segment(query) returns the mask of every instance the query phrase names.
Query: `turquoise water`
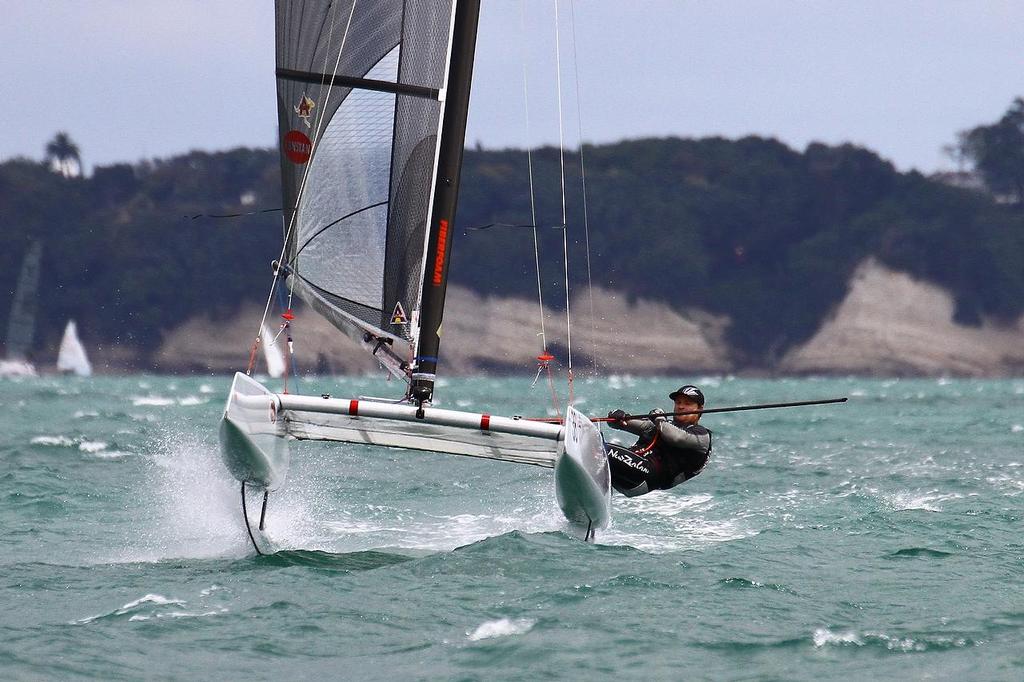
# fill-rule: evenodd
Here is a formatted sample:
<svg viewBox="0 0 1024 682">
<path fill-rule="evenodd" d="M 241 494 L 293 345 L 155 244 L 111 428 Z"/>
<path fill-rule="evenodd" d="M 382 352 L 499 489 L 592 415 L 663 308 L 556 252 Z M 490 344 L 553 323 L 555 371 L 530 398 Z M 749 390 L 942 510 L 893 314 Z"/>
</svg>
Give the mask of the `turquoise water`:
<svg viewBox="0 0 1024 682">
<path fill-rule="evenodd" d="M 673 491 L 614 501 L 614 526 L 590 546 L 565 535 L 548 470 L 447 456 L 297 442 L 288 486 L 270 498 L 266 536 L 279 551 L 255 557 L 242 526 L 238 490 L 219 462 L 215 428 L 229 379 L 146 377 L 85 379 L 55 378 L 0 382 L 1 536 L 0 573 L 0 668 L 5 679 L 294 679 L 318 675 L 333 679 L 708 679 L 721 680 L 940 679 L 1018 680 L 1024 678 L 1024 380 L 759 380 L 695 377 L 577 381 L 584 412 L 668 407 L 667 392 L 697 378 L 714 406 L 850 395 L 846 405 L 705 416 L 716 437 L 712 463 L 702 475 Z M 548 393 L 524 380 L 452 380 L 437 390 L 443 407 L 542 415 Z M 391 395 L 396 387 L 369 379 L 317 379 L 301 390 L 342 396 Z"/>
</svg>

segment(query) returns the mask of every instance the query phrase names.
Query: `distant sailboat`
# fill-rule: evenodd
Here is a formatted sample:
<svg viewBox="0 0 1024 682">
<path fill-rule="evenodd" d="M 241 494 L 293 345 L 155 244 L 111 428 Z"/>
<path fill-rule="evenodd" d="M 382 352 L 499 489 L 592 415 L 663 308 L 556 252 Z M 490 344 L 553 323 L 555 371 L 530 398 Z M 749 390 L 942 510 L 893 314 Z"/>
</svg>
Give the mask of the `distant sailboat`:
<svg viewBox="0 0 1024 682">
<path fill-rule="evenodd" d="M 16 287 L 9 318 L 6 340 L 6 358 L 0 361 L 0 377 L 36 376 L 36 369 L 28 359 L 27 353 L 34 337 L 37 292 L 39 282 L 42 245 L 38 241 L 31 244 L 24 258 Z"/>
<path fill-rule="evenodd" d="M 275 336 L 264 324 L 261 329 L 261 344 L 266 362 L 268 375 L 273 378 L 280 378 L 285 373 L 285 361 L 281 350 L 276 341 Z"/>
<path fill-rule="evenodd" d="M 73 373 L 79 376 L 92 376 L 92 367 L 85 350 L 78 336 L 76 324 L 73 320 L 68 320 L 60 346 L 57 364 L 58 371 L 69 373 Z"/>
</svg>

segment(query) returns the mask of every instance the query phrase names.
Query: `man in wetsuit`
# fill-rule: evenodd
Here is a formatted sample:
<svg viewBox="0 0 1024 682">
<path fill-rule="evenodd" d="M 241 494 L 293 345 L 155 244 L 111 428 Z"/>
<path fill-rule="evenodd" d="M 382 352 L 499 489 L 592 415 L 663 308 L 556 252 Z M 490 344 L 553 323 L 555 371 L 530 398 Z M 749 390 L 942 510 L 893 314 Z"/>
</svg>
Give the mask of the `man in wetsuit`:
<svg viewBox="0 0 1024 682">
<path fill-rule="evenodd" d="M 636 443 L 628 448 L 612 444 L 607 444 L 612 486 L 626 496 L 638 496 L 654 490 L 671 488 L 697 475 L 707 463 L 711 449 L 711 432 L 698 424 L 705 399 L 700 389 L 692 385 L 686 385 L 668 395 L 674 402 L 673 412 L 694 412 L 694 414 L 675 416 L 669 421 L 662 410 L 656 409 L 646 417 L 626 419 L 627 415 L 623 410 L 616 410 L 608 414 L 610 427 L 635 434 L 639 437 Z"/>
</svg>

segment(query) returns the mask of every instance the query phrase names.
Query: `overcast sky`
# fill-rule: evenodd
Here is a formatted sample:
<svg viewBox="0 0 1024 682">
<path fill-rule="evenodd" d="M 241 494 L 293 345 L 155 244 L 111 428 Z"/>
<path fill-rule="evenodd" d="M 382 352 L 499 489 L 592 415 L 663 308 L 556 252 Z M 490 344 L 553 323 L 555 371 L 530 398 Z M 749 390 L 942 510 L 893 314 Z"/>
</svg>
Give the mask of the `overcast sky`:
<svg viewBox="0 0 1024 682">
<path fill-rule="evenodd" d="M 1016 96 L 1024 95 L 1024 2 L 1013 0 L 863 0 L 835 2 L 640 0 L 560 0 L 564 138 L 568 146 L 578 145 L 581 128 L 588 143 L 656 135 L 740 137 L 749 133 L 775 137 L 801 151 L 809 141 L 851 142 L 871 148 L 903 170 L 935 171 L 954 167 L 942 151 L 962 129 L 997 120 Z M 17 155 L 41 158 L 44 145 L 58 130 L 67 130 L 80 147 L 87 166 L 173 155 L 190 150 L 273 145 L 276 137 L 273 5 L 269 0 L 0 0 L 0 55 L 4 85 L 0 105 L 0 160 Z M 483 0 L 468 142 L 496 148 L 559 141 L 554 54 L 553 0 Z M 525 61 L 529 85 L 530 135 L 525 125 L 523 75 Z"/>
</svg>

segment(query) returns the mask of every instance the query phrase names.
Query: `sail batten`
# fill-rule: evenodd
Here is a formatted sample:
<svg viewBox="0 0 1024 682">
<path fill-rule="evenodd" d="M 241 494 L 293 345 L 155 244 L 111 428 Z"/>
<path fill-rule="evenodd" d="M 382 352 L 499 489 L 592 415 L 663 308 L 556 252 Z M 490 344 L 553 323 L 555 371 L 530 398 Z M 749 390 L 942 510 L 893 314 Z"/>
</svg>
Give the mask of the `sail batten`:
<svg viewBox="0 0 1024 682">
<path fill-rule="evenodd" d="M 407 95 L 429 99 L 441 100 L 441 89 L 395 82 L 311 72 L 286 69 L 276 69 L 277 77 L 292 81 L 337 87 L 344 87 Z"/>
</svg>

